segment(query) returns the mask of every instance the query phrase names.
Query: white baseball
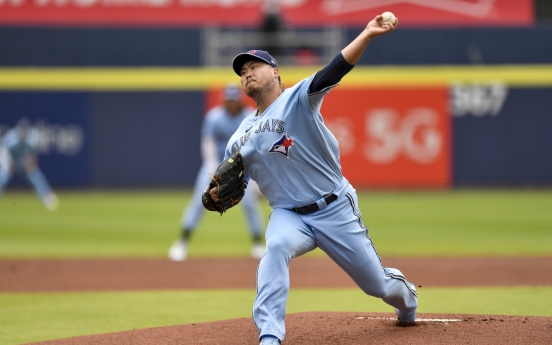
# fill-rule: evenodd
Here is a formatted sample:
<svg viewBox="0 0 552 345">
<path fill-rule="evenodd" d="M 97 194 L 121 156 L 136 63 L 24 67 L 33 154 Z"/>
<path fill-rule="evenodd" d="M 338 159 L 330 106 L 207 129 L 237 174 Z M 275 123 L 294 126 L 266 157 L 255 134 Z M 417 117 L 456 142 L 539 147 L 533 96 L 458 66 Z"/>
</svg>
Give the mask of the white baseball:
<svg viewBox="0 0 552 345">
<path fill-rule="evenodd" d="M 383 16 L 383 20 L 384 24 L 386 22 L 390 23 L 394 25 L 396 24 L 396 19 L 395 15 L 391 12 L 385 12 L 381 15 Z"/>
</svg>

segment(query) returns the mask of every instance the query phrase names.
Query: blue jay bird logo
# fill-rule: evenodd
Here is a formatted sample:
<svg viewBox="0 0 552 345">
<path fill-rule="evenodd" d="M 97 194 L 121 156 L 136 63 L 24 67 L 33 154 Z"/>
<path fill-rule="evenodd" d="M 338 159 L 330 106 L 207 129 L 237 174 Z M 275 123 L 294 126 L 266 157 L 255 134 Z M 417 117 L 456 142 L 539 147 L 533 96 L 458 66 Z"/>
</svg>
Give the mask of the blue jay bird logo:
<svg viewBox="0 0 552 345">
<path fill-rule="evenodd" d="M 284 134 L 280 139 L 273 143 L 272 147 L 268 150 L 268 152 L 281 154 L 289 158 L 289 150 L 292 145 L 293 145 L 294 141 L 294 139 L 290 137 L 286 134 Z"/>
</svg>

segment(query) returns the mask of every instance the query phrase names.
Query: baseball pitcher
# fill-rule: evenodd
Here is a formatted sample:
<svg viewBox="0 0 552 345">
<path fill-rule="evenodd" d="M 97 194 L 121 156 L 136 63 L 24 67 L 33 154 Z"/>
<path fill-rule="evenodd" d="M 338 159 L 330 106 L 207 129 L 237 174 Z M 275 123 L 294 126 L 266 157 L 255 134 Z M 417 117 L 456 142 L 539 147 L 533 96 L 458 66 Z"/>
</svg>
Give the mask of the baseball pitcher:
<svg viewBox="0 0 552 345">
<path fill-rule="evenodd" d="M 257 293 L 253 308 L 253 317 L 262 345 L 275 345 L 281 343 L 285 336 L 284 320 L 289 287 L 289 263 L 292 258 L 302 255 L 318 247 L 342 268 L 366 294 L 379 298 L 394 308 L 399 320 L 406 323 L 414 322 L 418 303 L 415 286 L 397 269 L 383 267 L 361 215 L 356 191 L 342 174 L 338 142 L 325 125 L 321 112 L 322 100 L 355 65 L 372 39 L 393 31 L 399 23 L 384 22 L 382 16 L 378 15 L 368 23 L 364 31 L 321 70 L 288 89 L 283 88 L 277 62 L 267 51 L 253 50 L 237 55 L 233 61 L 233 69 L 240 78 L 246 94 L 257 103 L 257 111 L 245 118 L 228 143 L 225 156 L 227 163 L 222 163 L 220 175 L 230 174 L 235 177 L 221 178 L 221 181 L 235 181 L 233 188 L 227 183 L 210 183 L 202 196 L 206 208 L 223 211 L 234 205 L 239 196 L 232 188 L 243 189 L 250 178 L 256 181 L 261 191 L 269 201 L 272 211 L 266 232 L 266 252 L 259 264 L 257 275 Z M 242 169 L 227 167 L 237 161 L 243 161 Z M 245 176 L 243 180 L 239 177 L 242 171 Z"/>
</svg>

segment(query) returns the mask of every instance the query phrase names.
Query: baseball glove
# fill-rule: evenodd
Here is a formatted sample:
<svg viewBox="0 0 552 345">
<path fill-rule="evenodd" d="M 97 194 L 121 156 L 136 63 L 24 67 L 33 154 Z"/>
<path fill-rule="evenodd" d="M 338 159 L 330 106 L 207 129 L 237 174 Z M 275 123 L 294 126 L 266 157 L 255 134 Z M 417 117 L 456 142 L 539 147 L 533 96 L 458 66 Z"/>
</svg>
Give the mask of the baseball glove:
<svg viewBox="0 0 552 345">
<path fill-rule="evenodd" d="M 211 182 L 205 189 L 202 196 L 202 201 L 205 208 L 210 211 L 218 211 L 221 215 L 227 210 L 240 202 L 244 195 L 247 184 L 244 179 L 244 167 L 242 155 L 238 152 L 221 163 L 215 172 Z M 215 203 L 210 194 L 210 190 L 216 187 L 219 201 Z"/>
</svg>

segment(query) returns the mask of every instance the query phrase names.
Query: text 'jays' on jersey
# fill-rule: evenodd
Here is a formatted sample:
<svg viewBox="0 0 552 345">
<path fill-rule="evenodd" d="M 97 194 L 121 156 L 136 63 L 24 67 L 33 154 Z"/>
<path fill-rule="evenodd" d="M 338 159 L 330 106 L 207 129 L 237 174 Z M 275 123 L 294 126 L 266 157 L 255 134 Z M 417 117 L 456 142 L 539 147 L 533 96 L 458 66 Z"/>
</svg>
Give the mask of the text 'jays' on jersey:
<svg viewBox="0 0 552 345">
<path fill-rule="evenodd" d="M 337 140 L 324 124 L 320 110 L 323 98 L 334 85 L 314 94 L 309 94 L 309 86 L 314 75 L 285 90 L 259 117 L 254 113 L 245 118 L 240 126 L 231 138 L 226 149 L 225 158 L 237 151 L 241 152 L 245 165 L 246 178 L 251 178 L 256 181 L 262 193 L 268 200 L 271 207 L 288 209 L 308 205 L 336 189 L 343 180 L 339 158 L 339 150 Z"/>
</svg>

